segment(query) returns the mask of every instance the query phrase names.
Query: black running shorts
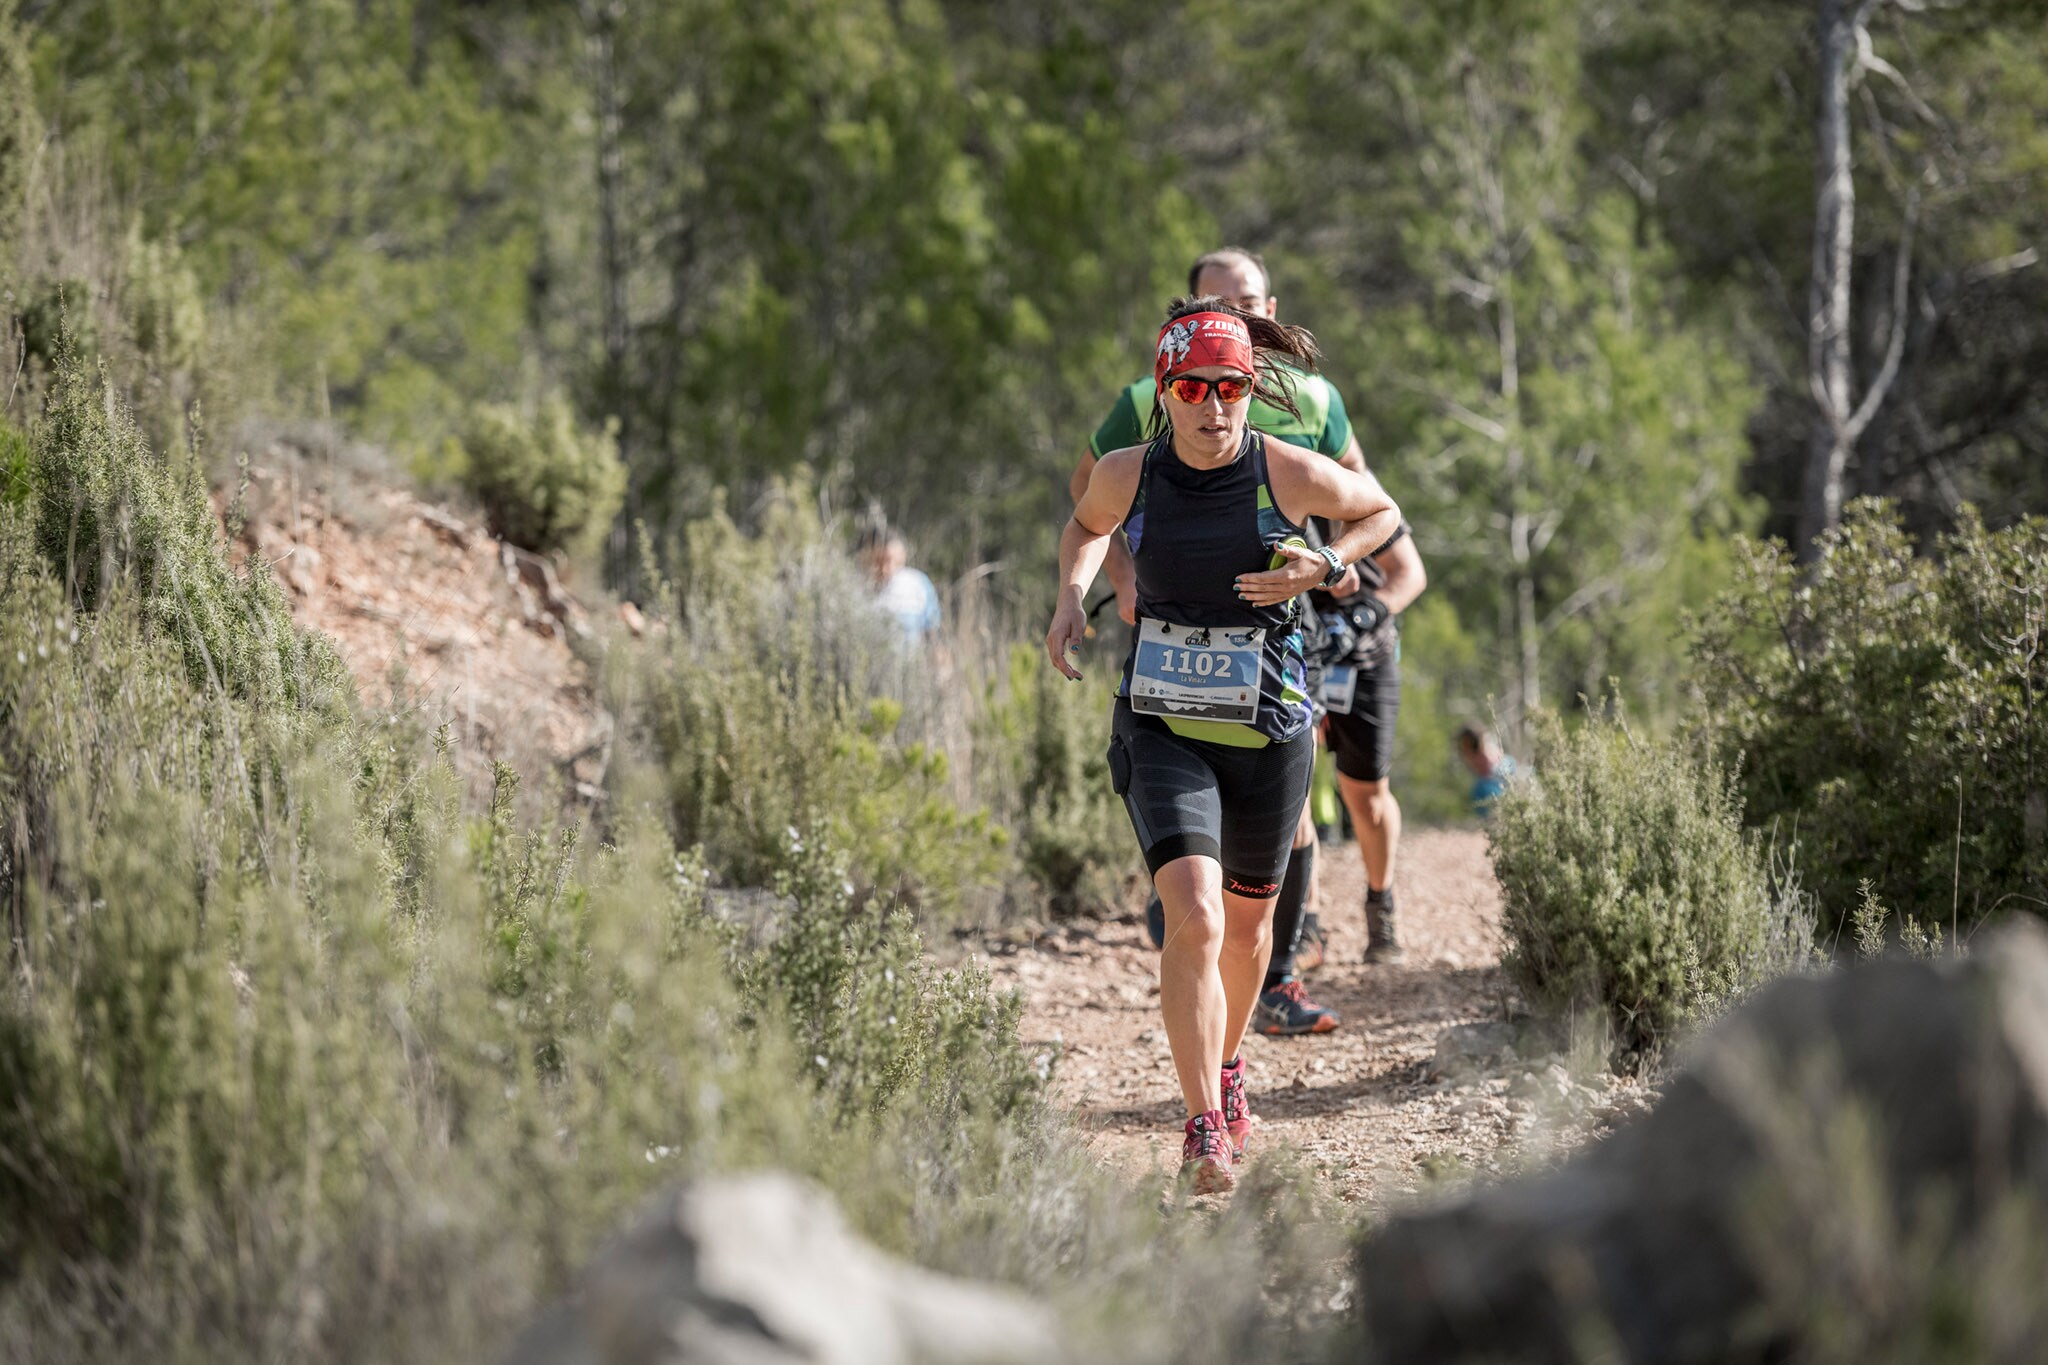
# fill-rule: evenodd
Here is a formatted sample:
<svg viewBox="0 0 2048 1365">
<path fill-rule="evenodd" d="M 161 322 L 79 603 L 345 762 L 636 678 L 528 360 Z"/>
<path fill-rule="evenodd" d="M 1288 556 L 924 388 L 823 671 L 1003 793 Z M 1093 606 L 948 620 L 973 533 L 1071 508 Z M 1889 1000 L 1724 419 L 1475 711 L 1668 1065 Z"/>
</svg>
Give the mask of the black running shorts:
<svg viewBox="0 0 2048 1365">
<path fill-rule="evenodd" d="M 1333 755 L 1337 772 L 1356 781 L 1379 781 L 1387 778 L 1391 772 L 1400 689 L 1399 659 L 1390 659 L 1360 672 L 1349 714 L 1329 713 L 1327 717 L 1326 742 Z"/>
<path fill-rule="evenodd" d="M 1117 700 L 1108 757 L 1114 788 L 1123 799 L 1151 873 L 1180 857 L 1205 856 L 1220 863 L 1226 891 L 1259 900 L 1275 896 L 1288 861 L 1314 762 L 1313 736 L 1309 733 L 1252 750 L 1178 736 L 1159 717 L 1134 713 L 1125 699 Z"/>
</svg>

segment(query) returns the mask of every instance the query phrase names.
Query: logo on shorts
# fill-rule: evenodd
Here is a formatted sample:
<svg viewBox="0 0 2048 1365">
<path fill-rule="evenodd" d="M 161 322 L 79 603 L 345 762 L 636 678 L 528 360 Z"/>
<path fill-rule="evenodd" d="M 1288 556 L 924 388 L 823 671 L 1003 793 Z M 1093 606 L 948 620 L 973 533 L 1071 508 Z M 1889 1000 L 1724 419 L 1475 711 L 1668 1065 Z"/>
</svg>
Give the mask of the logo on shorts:
<svg viewBox="0 0 2048 1365">
<path fill-rule="evenodd" d="M 1235 894 L 1251 898 L 1268 898 L 1276 895 L 1279 885 L 1277 881 L 1270 881 L 1263 883 L 1250 883 L 1227 873 L 1225 878 L 1228 890 Z"/>
</svg>

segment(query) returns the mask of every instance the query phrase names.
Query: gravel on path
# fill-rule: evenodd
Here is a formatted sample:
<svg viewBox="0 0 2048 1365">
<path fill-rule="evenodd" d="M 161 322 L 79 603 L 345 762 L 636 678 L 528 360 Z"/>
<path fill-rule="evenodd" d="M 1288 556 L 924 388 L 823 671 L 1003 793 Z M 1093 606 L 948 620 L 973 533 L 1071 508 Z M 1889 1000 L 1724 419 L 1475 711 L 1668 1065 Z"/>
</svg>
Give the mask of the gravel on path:
<svg viewBox="0 0 2048 1365">
<path fill-rule="evenodd" d="M 1642 1103 L 1632 1083 L 1568 1068 L 1562 1058 L 1518 1061 L 1456 1081 L 1436 1077 L 1431 1064 L 1439 1036 L 1452 1025 L 1503 1018 L 1513 999 L 1501 963 L 1500 897 L 1480 830 L 1418 829 L 1405 834 L 1394 885 L 1406 961 L 1394 966 L 1364 964 L 1363 869 L 1355 843 L 1319 849 L 1320 917 L 1328 942 L 1327 962 L 1307 978 L 1309 997 L 1340 1012 L 1343 1023 L 1335 1032 L 1296 1038 L 1248 1037 L 1245 1053 L 1254 1127 L 1251 1155 L 1288 1147 L 1301 1154 L 1336 1198 L 1377 1210 L 1461 1176 L 1492 1173 L 1548 1159 L 1615 1121 Z M 1026 1000 L 1021 1033 L 1029 1048 L 1055 1057 L 1055 1098 L 1076 1116 L 1098 1158 L 1138 1180 L 1166 1180 L 1177 1162 L 1183 1111 L 1158 1011 L 1157 958 L 1136 911 L 1123 921 L 1082 921 L 1056 926 L 1021 947 L 991 943 L 989 966 L 999 988 L 1016 988 Z"/>
</svg>

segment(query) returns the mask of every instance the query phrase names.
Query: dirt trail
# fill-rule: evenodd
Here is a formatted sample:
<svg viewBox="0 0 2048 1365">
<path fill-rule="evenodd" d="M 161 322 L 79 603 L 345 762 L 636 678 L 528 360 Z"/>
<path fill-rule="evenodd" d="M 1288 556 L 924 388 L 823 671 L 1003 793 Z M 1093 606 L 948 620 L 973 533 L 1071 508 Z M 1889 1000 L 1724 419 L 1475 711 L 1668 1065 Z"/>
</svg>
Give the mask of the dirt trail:
<svg viewBox="0 0 2048 1365">
<path fill-rule="evenodd" d="M 1380 1208 L 1444 1177 L 1545 1159 L 1603 1129 L 1644 1101 L 1635 1086 L 1598 1075 L 1570 1076 L 1560 1059 L 1511 1062 L 1456 1082 L 1435 1077 L 1431 1064 L 1439 1034 L 1454 1024 L 1501 1018 L 1508 988 L 1500 966 L 1500 898 L 1480 831 L 1415 829 L 1404 838 L 1395 883 L 1407 960 L 1400 966 L 1364 966 L 1363 869 L 1354 843 L 1320 848 L 1321 918 L 1330 946 L 1327 963 L 1308 977 L 1310 997 L 1339 1011 L 1344 1023 L 1335 1033 L 1299 1038 L 1248 1037 L 1245 1054 L 1255 1127 L 1252 1151 L 1291 1147 L 1308 1157 L 1337 1198 Z M 989 960 L 999 986 L 1020 989 L 1027 1003 L 1021 1033 L 1034 1048 L 1059 1047 L 1056 1097 L 1079 1117 L 1099 1158 L 1138 1179 L 1162 1178 L 1176 1160 L 1183 1110 L 1157 1008 L 1156 956 L 1137 917 L 1127 921 L 1064 925 Z"/>
</svg>

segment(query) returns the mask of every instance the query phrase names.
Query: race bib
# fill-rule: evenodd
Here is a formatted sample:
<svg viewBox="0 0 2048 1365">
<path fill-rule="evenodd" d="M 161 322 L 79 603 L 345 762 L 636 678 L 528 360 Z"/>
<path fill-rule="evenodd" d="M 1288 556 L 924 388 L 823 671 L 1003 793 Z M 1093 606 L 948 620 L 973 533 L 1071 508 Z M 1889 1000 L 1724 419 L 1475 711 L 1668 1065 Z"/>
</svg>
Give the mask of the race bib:
<svg viewBox="0 0 2048 1365">
<path fill-rule="evenodd" d="M 1323 707 L 1328 713 L 1349 715 L 1354 702 L 1359 670 L 1352 664 L 1331 664 L 1324 667 L 1320 697 Z"/>
<path fill-rule="evenodd" d="M 1133 711 L 1172 717 L 1251 724 L 1256 718 L 1259 694 L 1259 670 L 1266 632 L 1261 628 L 1189 627 L 1149 618 L 1140 621 L 1129 697 Z"/>
</svg>

